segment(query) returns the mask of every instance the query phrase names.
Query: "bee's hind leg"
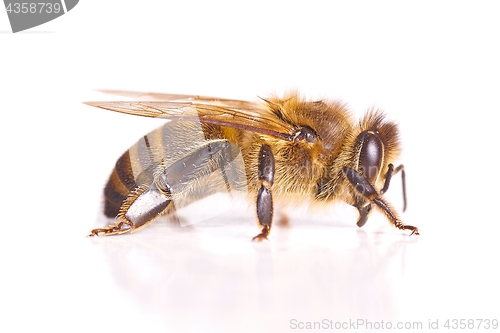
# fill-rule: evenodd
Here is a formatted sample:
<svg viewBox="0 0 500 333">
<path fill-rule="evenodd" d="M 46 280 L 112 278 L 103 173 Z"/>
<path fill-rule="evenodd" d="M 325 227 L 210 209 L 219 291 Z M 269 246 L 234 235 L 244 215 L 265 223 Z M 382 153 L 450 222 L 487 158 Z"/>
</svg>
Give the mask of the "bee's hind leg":
<svg viewBox="0 0 500 333">
<path fill-rule="evenodd" d="M 139 230 L 152 223 L 155 219 L 166 211 L 172 201 L 170 194 L 155 187 L 150 188 L 141 186 L 135 190 L 125 199 L 120 208 L 117 218 L 118 220 L 115 225 L 110 225 L 104 228 L 99 228 L 92 230 L 89 236 L 98 236 L 102 235 L 106 236 L 123 234 Z"/>
<path fill-rule="evenodd" d="M 133 229 L 133 224 L 129 221 L 119 221 L 114 224 L 115 225 L 110 225 L 107 227 L 102 228 L 98 228 L 91 230 L 91 232 L 88 236 L 90 237 L 104 235 L 104 236 L 117 235 L 127 233 L 132 231 Z"/>
<path fill-rule="evenodd" d="M 275 163 L 271 149 L 268 145 L 264 145 L 260 148 L 258 164 L 258 177 L 261 184 L 257 197 L 257 201 L 256 203 L 258 222 L 262 226 L 261 233 L 254 237 L 253 240 L 258 240 L 260 241 L 266 239 L 270 232 L 273 218 L 273 203 L 271 189 L 274 181 Z"/>
</svg>

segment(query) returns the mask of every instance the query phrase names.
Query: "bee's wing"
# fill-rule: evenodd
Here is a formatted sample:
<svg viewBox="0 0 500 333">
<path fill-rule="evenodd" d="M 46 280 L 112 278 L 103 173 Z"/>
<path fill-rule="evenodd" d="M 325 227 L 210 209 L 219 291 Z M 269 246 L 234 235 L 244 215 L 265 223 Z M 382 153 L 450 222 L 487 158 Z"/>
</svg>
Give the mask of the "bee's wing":
<svg viewBox="0 0 500 333">
<path fill-rule="evenodd" d="M 264 107 L 259 104 L 255 103 L 233 100 L 207 102 L 198 99 L 191 101 L 146 101 L 142 102 L 138 101 L 126 102 L 122 101 L 112 102 L 85 102 L 85 104 L 100 108 L 128 114 L 157 118 L 176 120 L 198 121 L 203 123 L 229 127 L 273 136 L 288 141 L 293 141 L 295 131 L 295 127 L 291 124 L 286 122 Z M 197 96 L 181 95 L 164 95 L 167 96 L 181 96 L 195 99 Z"/>
<path fill-rule="evenodd" d="M 242 100 L 228 99 L 216 97 L 196 95 L 174 94 L 170 94 L 154 92 L 140 92 L 134 91 L 112 90 L 97 90 L 103 93 L 132 98 L 132 99 L 140 101 L 153 101 L 186 102 L 194 102 L 200 104 L 210 104 L 221 105 L 229 107 L 248 109 L 255 109 L 260 107 L 259 103 Z"/>
<path fill-rule="evenodd" d="M 168 122 L 138 140 L 116 163 L 114 174 L 105 189 L 106 204 L 105 209 L 107 216 L 123 215 L 134 224 L 134 228 L 141 228 L 149 223 L 161 212 L 173 213 L 175 209 L 184 207 L 215 194 L 231 196 L 235 193 L 247 193 L 246 175 L 244 162 L 240 147 L 222 138 L 206 139 L 200 122 Z M 202 213 L 197 219 L 206 219 L 209 214 Z"/>
</svg>

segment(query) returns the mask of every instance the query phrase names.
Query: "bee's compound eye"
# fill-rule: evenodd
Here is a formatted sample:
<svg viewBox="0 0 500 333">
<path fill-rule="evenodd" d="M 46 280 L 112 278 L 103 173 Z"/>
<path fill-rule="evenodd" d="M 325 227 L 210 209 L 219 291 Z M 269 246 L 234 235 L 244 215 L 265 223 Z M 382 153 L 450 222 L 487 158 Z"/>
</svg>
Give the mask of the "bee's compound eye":
<svg viewBox="0 0 500 333">
<path fill-rule="evenodd" d="M 358 142 L 362 144 L 360 152 L 358 168 L 370 183 L 375 183 L 380 173 L 383 160 L 384 148 L 383 144 L 376 132 L 369 131 L 365 131 L 358 136 Z"/>
</svg>

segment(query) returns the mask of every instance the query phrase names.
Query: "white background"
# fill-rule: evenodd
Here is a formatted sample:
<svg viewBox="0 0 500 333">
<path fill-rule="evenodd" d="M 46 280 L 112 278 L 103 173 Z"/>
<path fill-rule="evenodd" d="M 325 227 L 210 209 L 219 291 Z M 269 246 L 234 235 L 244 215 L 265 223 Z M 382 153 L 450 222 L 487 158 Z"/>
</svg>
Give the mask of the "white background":
<svg viewBox="0 0 500 333">
<path fill-rule="evenodd" d="M 500 65 L 498 4 L 494 1 L 344 2 L 216 2 L 140 1 L 81 1 L 73 10 L 58 19 L 22 33 L 11 34 L 6 12 L 0 10 L 0 62 L 1 216 L 0 331 L 164 332 L 168 331 L 269 332 L 296 331 L 291 322 L 368 320 L 375 323 L 422 322 L 424 328 L 437 319 L 441 328 L 447 319 L 500 319 L 498 246 L 498 126 Z M 249 241 L 257 231 L 252 210 L 229 212 L 203 223 L 178 229 L 158 224 L 130 236 L 91 239 L 84 236 L 97 224 L 102 189 L 117 157 L 140 137 L 163 122 L 108 112 L 83 105 L 82 101 L 114 99 L 94 89 L 115 89 L 208 95 L 248 99 L 293 88 L 312 98 L 325 97 L 346 101 L 358 117 L 371 106 L 378 106 L 401 125 L 410 207 L 403 216 L 405 223 L 419 226 L 421 237 L 413 237 L 390 227 L 381 215 L 374 215 L 363 229 L 355 227 L 355 214 L 347 206 L 326 214 L 293 216 L 289 228 L 276 227 L 268 242 L 256 244 Z M 394 179 L 388 199 L 400 209 L 400 177 Z"/>
</svg>

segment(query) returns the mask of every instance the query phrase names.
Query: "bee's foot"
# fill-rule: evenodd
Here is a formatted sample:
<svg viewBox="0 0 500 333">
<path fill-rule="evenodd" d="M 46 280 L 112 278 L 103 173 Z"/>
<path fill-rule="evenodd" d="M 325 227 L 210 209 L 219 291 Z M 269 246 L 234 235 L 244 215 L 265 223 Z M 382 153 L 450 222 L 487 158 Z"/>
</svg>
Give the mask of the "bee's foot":
<svg viewBox="0 0 500 333">
<path fill-rule="evenodd" d="M 419 232 L 418 228 L 414 226 L 408 225 L 403 224 L 401 221 L 397 221 L 395 224 L 396 227 L 401 230 L 411 230 L 410 236 L 415 235 L 420 235 Z"/>
<path fill-rule="evenodd" d="M 264 226 L 260 234 L 259 234 L 251 239 L 254 241 L 259 241 L 268 240 L 267 236 L 269 235 L 270 231 L 269 227 L 268 226 Z"/>
<path fill-rule="evenodd" d="M 254 239 L 251 240 L 255 241 L 259 241 L 259 242 L 264 240 L 268 240 L 267 235 L 260 234 L 258 235 L 252 238 Z"/>
<path fill-rule="evenodd" d="M 123 234 L 131 231 L 132 227 L 127 224 L 123 223 L 118 223 L 114 225 L 109 225 L 108 227 L 102 228 L 98 228 L 91 230 L 90 235 L 89 233 L 88 237 L 101 236 L 107 236 L 112 235 Z"/>
<path fill-rule="evenodd" d="M 417 227 L 408 226 L 414 228 L 410 230 L 412 230 L 412 232 L 410 234 L 410 236 L 415 235 L 420 235 Z"/>
</svg>

